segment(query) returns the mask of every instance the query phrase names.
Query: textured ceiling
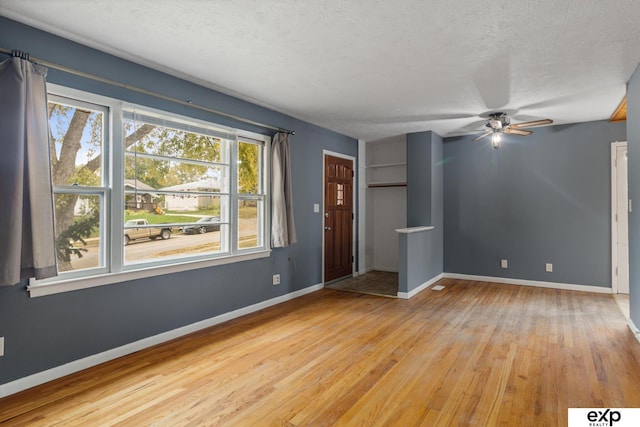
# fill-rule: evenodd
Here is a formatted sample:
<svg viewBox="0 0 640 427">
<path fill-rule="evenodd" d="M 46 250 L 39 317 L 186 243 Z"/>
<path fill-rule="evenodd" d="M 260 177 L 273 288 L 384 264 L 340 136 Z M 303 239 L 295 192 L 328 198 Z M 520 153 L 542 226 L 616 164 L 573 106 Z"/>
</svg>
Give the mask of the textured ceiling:
<svg viewBox="0 0 640 427">
<path fill-rule="evenodd" d="M 362 140 L 371 140 L 409 132 L 433 130 L 446 137 L 453 132 L 481 129 L 479 118 L 494 110 L 513 113 L 515 122 L 549 117 L 557 124 L 608 119 L 623 97 L 626 83 L 640 61 L 640 0 L 524 0 L 507 2 L 479 0 L 309 0 L 124 0 L 0 0 L 0 14 L 5 16 L 122 57 L 161 70 Z"/>
</svg>

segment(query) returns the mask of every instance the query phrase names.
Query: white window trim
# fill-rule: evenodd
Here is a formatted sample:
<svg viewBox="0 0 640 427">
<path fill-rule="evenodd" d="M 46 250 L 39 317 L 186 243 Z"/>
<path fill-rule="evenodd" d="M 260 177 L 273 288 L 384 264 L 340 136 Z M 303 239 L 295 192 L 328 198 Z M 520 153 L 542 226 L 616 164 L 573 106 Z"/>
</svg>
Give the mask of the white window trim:
<svg viewBox="0 0 640 427">
<path fill-rule="evenodd" d="M 79 275 L 71 275 L 43 280 L 30 279 L 27 289 L 31 298 L 107 285 L 133 280 L 245 261 L 269 257 L 271 253 L 270 244 L 270 196 L 269 189 L 270 163 L 264 160 L 263 167 L 264 206 L 263 221 L 259 228 L 264 230 L 263 239 L 263 247 L 240 249 L 234 244 L 236 223 L 231 228 L 229 235 L 232 253 L 219 255 L 215 254 L 189 258 L 185 260 L 177 259 L 166 260 L 159 265 L 148 263 L 128 265 L 111 260 L 110 265 L 105 266 L 110 272 L 105 273 L 103 269 L 94 269 L 95 274 Z M 174 118 L 178 121 L 185 121 L 184 116 L 91 93 L 53 84 L 47 84 L 47 92 L 63 97 L 104 106 L 109 109 L 109 121 L 105 124 L 112 139 L 122 140 L 122 108 L 139 108 L 147 113 L 157 114 L 169 118 Z M 113 159 L 124 157 L 122 144 L 110 144 L 111 141 L 105 141 L 111 154 L 109 164 L 104 167 L 112 173 L 110 189 L 123 189 L 123 175 L 114 173 Z M 236 142 L 243 138 L 258 141 L 264 141 L 264 159 L 270 159 L 271 139 L 263 135 L 238 129 L 233 131 L 237 134 Z M 107 208 L 111 213 L 110 222 L 105 222 L 105 234 L 113 234 L 113 230 L 122 230 L 124 219 L 112 211 L 118 208 Z M 111 258 L 122 257 L 122 237 L 105 240 L 105 247 L 110 252 Z M 110 194 L 110 206 L 123 206 L 124 200 L 123 191 L 114 191 L 107 189 Z M 206 127 L 225 127 L 195 118 L 188 118 L 189 122 L 200 124 Z M 232 168 L 231 188 L 236 189 L 236 168 Z M 231 219 L 237 209 L 231 201 L 229 214 Z M 232 191 L 230 199 L 237 200 L 239 196 Z M 237 143 L 232 146 L 237 151 Z"/>
</svg>

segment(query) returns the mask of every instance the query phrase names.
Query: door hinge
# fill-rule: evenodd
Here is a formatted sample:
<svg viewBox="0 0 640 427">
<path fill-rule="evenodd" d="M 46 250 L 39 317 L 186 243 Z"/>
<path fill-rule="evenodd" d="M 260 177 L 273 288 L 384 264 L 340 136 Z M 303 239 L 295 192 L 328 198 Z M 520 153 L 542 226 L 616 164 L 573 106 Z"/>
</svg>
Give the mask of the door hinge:
<svg viewBox="0 0 640 427">
<path fill-rule="evenodd" d="M 618 267 L 616 267 L 615 271 L 615 275 L 618 276 Z"/>
<path fill-rule="evenodd" d="M 351 259 L 352 262 L 354 262 L 354 256 L 352 256 Z"/>
<path fill-rule="evenodd" d="M 354 175 L 355 171 L 353 169 L 352 172 L 352 177 L 356 176 Z"/>
<path fill-rule="evenodd" d="M 354 213 L 352 213 L 352 221 L 354 218 Z"/>
</svg>

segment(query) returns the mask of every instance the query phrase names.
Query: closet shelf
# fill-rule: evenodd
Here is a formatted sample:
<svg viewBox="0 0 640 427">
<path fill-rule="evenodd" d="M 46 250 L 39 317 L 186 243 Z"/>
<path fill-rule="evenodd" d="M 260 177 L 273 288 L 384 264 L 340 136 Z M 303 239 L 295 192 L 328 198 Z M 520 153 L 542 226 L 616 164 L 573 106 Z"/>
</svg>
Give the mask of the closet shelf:
<svg viewBox="0 0 640 427">
<path fill-rule="evenodd" d="M 378 168 L 395 167 L 406 166 L 406 162 L 402 162 L 404 163 L 394 163 L 378 164 L 374 164 L 368 165 L 365 167 L 370 168 Z"/>
<path fill-rule="evenodd" d="M 370 188 L 374 188 L 393 187 L 406 187 L 408 183 L 404 182 L 372 182 L 368 184 L 369 189 Z"/>
</svg>

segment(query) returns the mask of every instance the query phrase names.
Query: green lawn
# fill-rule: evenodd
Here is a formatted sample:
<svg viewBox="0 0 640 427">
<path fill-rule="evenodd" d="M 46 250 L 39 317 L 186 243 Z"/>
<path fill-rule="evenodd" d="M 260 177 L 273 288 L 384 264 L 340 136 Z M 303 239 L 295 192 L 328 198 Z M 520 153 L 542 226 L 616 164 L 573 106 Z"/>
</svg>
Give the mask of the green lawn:
<svg viewBox="0 0 640 427">
<path fill-rule="evenodd" d="M 199 210 L 189 211 L 188 213 L 189 215 L 204 216 L 218 216 L 219 214 L 219 206 L 216 208 L 204 210 Z M 184 211 L 174 211 L 166 210 L 164 215 L 181 215 L 185 213 Z"/>
<path fill-rule="evenodd" d="M 145 211 L 139 211 L 134 213 L 130 213 L 130 211 L 125 213 L 125 222 L 129 220 L 138 219 L 146 219 L 149 224 L 178 223 L 196 222 L 200 217 L 195 214 L 183 215 L 183 213 L 175 214 L 171 214 L 159 215 Z"/>
</svg>

